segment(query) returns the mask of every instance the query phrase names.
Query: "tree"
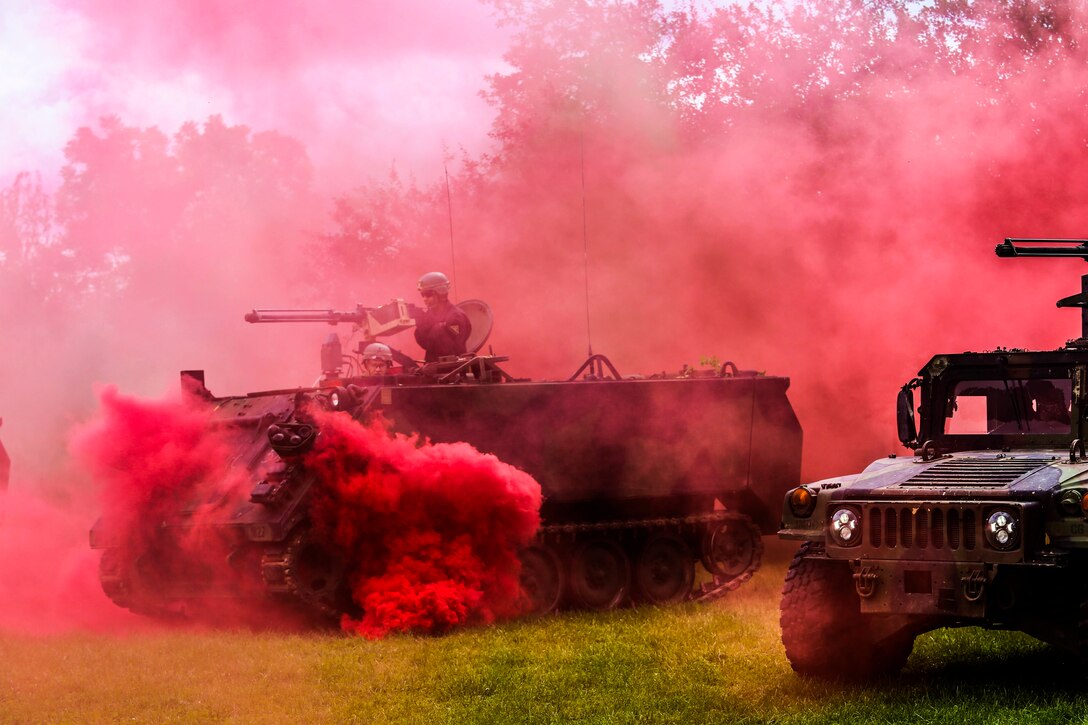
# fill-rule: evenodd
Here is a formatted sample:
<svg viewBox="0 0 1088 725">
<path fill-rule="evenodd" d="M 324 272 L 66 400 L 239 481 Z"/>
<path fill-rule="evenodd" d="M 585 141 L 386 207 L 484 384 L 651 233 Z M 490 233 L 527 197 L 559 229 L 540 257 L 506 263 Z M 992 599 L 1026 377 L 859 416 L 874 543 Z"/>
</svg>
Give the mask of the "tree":
<svg viewBox="0 0 1088 725">
<path fill-rule="evenodd" d="M 22 172 L 17 175 L 9 187 L 0 191 L 0 273 L 5 278 L 5 290 L 18 290 L 14 297 L 24 298 L 29 296 L 39 299 L 49 298 L 57 293 L 56 282 L 64 266 L 57 249 L 52 199 L 43 189 L 39 175 Z"/>
<path fill-rule="evenodd" d="M 57 193 L 58 222 L 63 232 L 61 242 L 81 270 L 108 269 L 132 289 L 131 296 L 163 302 L 169 295 L 180 295 L 193 278 L 180 273 L 229 269 L 235 280 L 246 280 L 248 270 L 266 272 L 265 265 L 251 262 L 282 257 L 282 278 L 297 281 L 304 271 L 302 248 L 317 206 L 310 187 L 312 171 L 304 149 L 297 141 L 273 132 L 253 133 L 245 126 L 229 126 L 215 115 L 202 124 L 186 123 L 171 139 L 156 128 L 142 129 L 127 127 L 114 117 L 102 118 L 99 129 L 81 128 L 65 148 L 67 163 L 62 170 L 63 183 Z"/>
<path fill-rule="evenodd" d="M 438 182 L 424 187 L 403 180 L 394 171 L 384 180 L 372 180 L 335 199 L 331 214 L 334 230 L 320 236 L 314 245 L 318 262 L 316 266 L 322 287 L 338 298 L 350 292 L 367 292 L 380 283 L 380 279 L 394 261 L 403 261 L 415 251 L 446 243 L 448 209 L 444 190 Z"/>
</svg>

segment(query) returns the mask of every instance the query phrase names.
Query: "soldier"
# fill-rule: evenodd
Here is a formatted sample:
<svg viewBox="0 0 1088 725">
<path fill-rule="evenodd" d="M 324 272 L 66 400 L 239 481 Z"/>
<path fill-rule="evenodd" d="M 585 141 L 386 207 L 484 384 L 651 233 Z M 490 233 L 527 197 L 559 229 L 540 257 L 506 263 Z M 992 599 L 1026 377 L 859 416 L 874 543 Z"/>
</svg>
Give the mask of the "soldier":
<svg viewBox="0 0 1088 725">
<path fill-rule="evenodd" d="M 443 357 L 464 355 L 466 351 L 466 343 L 471 331 L 471 324 L 463 311 L 449 302 L 448 297 L 451 282 L 442 272 L 429 272 L 420 278 L 417 286 L 426 308 L 416 319 L 415 339 L 425 352 L 425 362 L 429 363 L 434 362 Z"/>
<path fill-rule="evenodd" d="M 366 375 L 373 376 L 383 376 L 388 374 L 393 362 L 393 356 L 392 351 L 386 344 L 375 342 L 368 345 L 364 350 L 362 356 L 363 364 Z"/>
</svg>

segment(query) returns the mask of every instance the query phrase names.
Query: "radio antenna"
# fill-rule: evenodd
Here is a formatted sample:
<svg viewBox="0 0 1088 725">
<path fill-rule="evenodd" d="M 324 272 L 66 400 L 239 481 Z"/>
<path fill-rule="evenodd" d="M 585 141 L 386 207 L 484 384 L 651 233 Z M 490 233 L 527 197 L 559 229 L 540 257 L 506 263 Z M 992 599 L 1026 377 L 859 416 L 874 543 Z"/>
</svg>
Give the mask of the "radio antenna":
<svg viewBox="0 0 1088 725">
<path fill-rule="evenodd" d="M 581 181 L 583 224 L 584 266 L 586 313 L 588 357 L 593 358 L 590 321 L 589 278 L 588 255 L 588 244 L 586 198 L 584 151 L 584 128 L 580 134 L 580 161 Z"/>
<path fill-rule="evenodd" d="M 451 194 L 447 162 L 445 158 L 443 162 L 444 169 L 448 211 L 451 257 L 451 274 L 453 282 L 454 296 L 456 300 L 456 293 L 458 289 L 455 258 Z"/>
</svg>

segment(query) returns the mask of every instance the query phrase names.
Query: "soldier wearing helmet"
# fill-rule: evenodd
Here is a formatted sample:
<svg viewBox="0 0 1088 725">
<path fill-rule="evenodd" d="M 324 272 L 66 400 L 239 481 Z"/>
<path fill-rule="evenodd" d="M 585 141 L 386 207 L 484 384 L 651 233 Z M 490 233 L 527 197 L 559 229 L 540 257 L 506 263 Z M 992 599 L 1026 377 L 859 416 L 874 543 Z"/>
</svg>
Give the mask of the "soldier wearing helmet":
<svg viewBox="0 0 1088 725">
<path fill-rule="evenodd" d="M 392 351 L 386 344 L 375 342 L 368 345 L 364 350 L 362 356 L 363 364 L 366 375 L 373 376 L 383 376 L 388 374 L 393 362 L 393 356 Z"/>
<path fill-rule="evenodd" d="M 425 362 L 430 363 L 443 357 L 464 355 L 466 351 L 466 343 L 471 331 L 471 325 L 464 312 L 449 302 L 450 281 L 446 275 L 440 272 L 429 272 L 420 278 L 417 286 L 426 308 L 416 319 L 415 339 L 425 352 Z"/>
</svg>

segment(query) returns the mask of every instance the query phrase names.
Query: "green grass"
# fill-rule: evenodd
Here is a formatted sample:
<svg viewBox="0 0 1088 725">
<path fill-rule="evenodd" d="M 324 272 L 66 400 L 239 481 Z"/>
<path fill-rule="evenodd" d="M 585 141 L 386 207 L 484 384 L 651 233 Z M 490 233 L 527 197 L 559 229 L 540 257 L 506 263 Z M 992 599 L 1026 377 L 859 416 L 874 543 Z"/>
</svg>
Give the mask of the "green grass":
<svg viewBox="0 0 1088 725">
<path fill-rule="evenodd" d="M 740 590 L 713 604 L 621 611 L 606 615 L 579 613 L 509 623 L 438 638 L 396 637 L 377 642 L 340 636 L 184 630 L 120 637 L 81 634 L 47 638 L 0 637 L 0 722 L 123 722 L 600 723 L 1013 723 L 1088 723 L 1088 689 L 1064 656 L 1023 635 L 975 630 L 946 630 L 921 636 L 903 674 L 870 687 L 848 687 L 801 679 L 791 672 L 779 640 L 776 606 L 789 551 L 777 545 L 762 571 Z"/>
</svg>

